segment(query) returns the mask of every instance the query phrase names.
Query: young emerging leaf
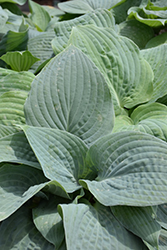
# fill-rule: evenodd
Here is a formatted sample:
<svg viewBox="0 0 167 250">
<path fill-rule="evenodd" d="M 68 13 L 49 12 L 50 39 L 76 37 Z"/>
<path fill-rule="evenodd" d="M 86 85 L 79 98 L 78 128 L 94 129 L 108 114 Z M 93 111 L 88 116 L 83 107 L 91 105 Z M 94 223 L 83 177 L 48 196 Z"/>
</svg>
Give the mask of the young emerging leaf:
<svg viewBox="0 0 167 250">
<path fill-rule="evenodd" d="M 124 205 L 135 206 L 149 206 L 161 204 L 167 202 L 167 172 L 166 168 L 167 158 L 167 144 L 159 139 L 146 134 L 132 131 L 127 132 L 121 132 L 106 136 L 98 140 L 95 144 L 90 147 L 88 156 L 92 163 L 92 169 L 97 172 L 98 177 L 94 181 L 86 180 L 80 180 L 79 183 L 84 187 L 90 190 L 91 193 L 95 196 L 98 201 L 106 206 Z"/>
<path fill-rule="evenodd" d="M 88 144 L 90 144 L 102 136 L 110 133 L 113 127 L 114 119 L 114 113 L 111 96 L 107 85 L 102 75 L 89 58 L 78 49 L 70 45 L 66 50 L 50 61 L 33 82 L 31 90 L 25 104 L 25 115 L 27 124 L 36 126 L 56 128 L 67 131 L 78 136 Z"/>
</svg>

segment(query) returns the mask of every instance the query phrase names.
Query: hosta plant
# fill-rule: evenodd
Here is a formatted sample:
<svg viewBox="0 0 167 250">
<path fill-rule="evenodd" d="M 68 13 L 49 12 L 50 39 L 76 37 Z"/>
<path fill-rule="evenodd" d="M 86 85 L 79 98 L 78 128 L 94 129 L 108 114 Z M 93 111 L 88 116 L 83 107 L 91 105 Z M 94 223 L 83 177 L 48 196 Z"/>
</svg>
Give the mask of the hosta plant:
<svg viewBox="0 0 167 250">
<path fill-rule="evenodd" d="M 167 45 L 157 32 L 164 29 L 165 21 L 155 20 L 155 28 L 150 21 L 141 23 L 134 10 L 151 11 L 152 20 L 157 18 L 156 11 L 165 16 L 166 6 L 164 1 L 132 1 L 74 0 L 59 4 L 59 9 L 46 7 L 29 0 L 30 15 L 22 14 L 15 3 L 23 5 L 23 1 L 11 2 L 0 1 L 1 22 L 0 61 L 0 215 L 0 250 L 22 250 L 26 249 L 53 250 L 88 250 L 165 250 L 167 246 L 167 100 Z M 151 16 L 145 15 L 145 19 Z"/>
</svg>

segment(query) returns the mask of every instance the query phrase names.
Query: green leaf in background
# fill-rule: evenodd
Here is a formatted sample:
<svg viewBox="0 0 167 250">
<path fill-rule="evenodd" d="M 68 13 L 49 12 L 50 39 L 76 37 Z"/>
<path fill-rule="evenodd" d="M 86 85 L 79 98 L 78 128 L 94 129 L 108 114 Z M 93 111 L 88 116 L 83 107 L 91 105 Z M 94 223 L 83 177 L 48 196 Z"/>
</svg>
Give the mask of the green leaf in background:
<svg viewBox="0 0 167 250">
<path fill-rule="evenodd" d="M 127 20 L 129 21 L 122 22 L 119 26 L 120 31 L 119 32 L 120 35 L 128 37 L 130 39 L 141 49 L 145 48 L 146 45 L 149 40 L 154 37 L 154 32 L 152 28 L 136 20 Z"/>
<path fill-rule="evenodd" d="M 24 91 L 29 92 L 31 87 L 31 84 L 33 80 L 35 77 L 35 75 L 30 72 L 16 72 L 9 70 L 11 71 L 4 69 L 0 69 L 0 74 L 1 72 L 2 76 L 0 76 L 0 95 L 4 94 L 5 92 L 12 91 Z"/>
<path fill-rule="evenodd" d="M 126 1 L 124 0 L 115 0 L 109 1 L 111 0 L 78 0 L 74 0 L 70 1 L 67 1 L 63 3 L 59 3 L 58 6 L 60 9 L 68 13 L 83 14 L 84 14 L 95 9 L 102 8 L 109 9 L 114 7 Z"/>
<path fill-rule="evenodd" d="M 131 130 L 139 131 L 153 135 L 163 140 L 167 141 L 167 106 L 159 103 L 149 103 L 151 104 L 146 104 L 138 106 L 131 114 L 130 117 L 126 116 L 118 116 L 115 118 L 115 122 L 114 127 L 112 132 L 115 132 Z"/>
<path fill-rule="evenodd" d="M 92 173 L 88 166 L 86 165 L 85 160 L 87 150 L 87 146 L 77 137 L 69 133 L 57 129 L 45 128 L 31 127 L 26 125 L 22 127 L 31 146 L 37 158 L 40 163 L 44 173 L 47 178 L 51 180 L 55 180 L 67 191 L 65 192 L 71 193 L 81 188 L 81 187 L 78 183 L 78 179 L 84 176 L 86 178 L 92 176 Z"/>
<path fill-rule="evenodd" d="M 84 52 L 95 64 L 100 71 L 104 76 L 107 82 L 113 98 L 113 102 L 116 115 L 121 114 L 123 107 L 131 108 L 140 103 L 144 102 L 149 101 L 152 95 L 152 89 L 153 73 L 151 68 L 149 64 L 144 59 L 139 50 L 137 46 L 130 40 L 125 37 L 119 36 L 114 30 L 105 28 L 96 27 L 93 25 L 86 25 L 84 26 L 78 26 L 73 28 L 69 41 L 69 44 L 73 44 Z"/>
<path fill-rule="evenodd" d="M 8 162 L 25 164 L 27 165 L 32 166 L 35 168 L 41 169 L 40 165 L 35 156 L 23 132 L 18 131 L 20 132 L 12 131 L 15 129 L 9 129 L 12 127 L 6 126 L 6 130 L 5 128 L 3 132 L 4 136 L 0 138 L 0 153 L 1 151 L 0 158 L 0 162 Z"/>
<path fill-rule="evenodd" d="M 129 250 L 133 249 L 136 250 L 140 250 L 145 249 L 144 245 L 141 240 L 126 230 L 115 218 L 112 214 L 109 208 L 105 207 L 98 203 L 97 202 L 95 207 L 90 205 L 80 204 L 64 204 L 59 206 L 58 210 L 61 215 L 63 219 L 67 249 L 69 250 L 78 249 L 91 250 L 98 249 L 105 250 L 103 249 L 120 250 Z"/>
<path fill-rule="evenodd" d="M 12 70 L 19 71 L 17 72 L 24 71 L 28 71 L 29 69 L 35 62 L 40 60 L 32 55 L 32 54 L 28 51 L 21 52 L 18 51 L 14 52 L 8 52 L 4 55 L 0 57 L 0 59 L 6 62 L 6 64 L 10 66 Z"/>
<path fill-rule="evenodd" d="M 156 249 L 158 249 L 158 241 L 160 233 L 161 227 L 156 221 L 154 217 L 153 211 L 151 207 L 137 207 L 117 206 L 112 206 L 114 207 L 110 207 L 112 212 L 117 220 L 127 229 L 136 235 Z"/>
<path fill-rule="evenodd" d="M 49 14 L 41 5 L 36 3 L 36 2 L 29 0 L 28 0 L 30 12 L 31 12 L 30 18 L 33 22 L 35 25 L 37 29 L 37 30 L 41 31 L 45 31 L 49 22 L 50 22 L 51 18 Z"/>
<path fill-rule="evenodd" d="M 90 12 L 77 18 L 68 21 L 64 21 L 55 23 L 54 28 L 56 35 L 54 39 L 52 41 L 52 47 L 54 51 L 55 54 L 57 54 L 61 52 L 66 46 L 67 48 L 68 41 L 73 27 L 80 25 L 86 25 L 91 24 L 95 25 L 99 27 L 110 27 L 114 28 L 115 23 L 114 18 L 111 12 L 105 9 L 98 9 Z"/>
<path fill-rule="evenodd" d="M 88 144 L 90 144 L 96 140 L 101 136 L 110 133 L 113 127 L 114 119 L 114 112 L 110 93 L 107 85 L 103 77 L 99 71 L 88 57 L 78 49 L 73 46 L 71 46 L 50 61 L 33 82 L 32 87 L 25 105 L 25 114 L 27 125 L 56 128 L 67 131 L 78 136 Z"/>
<path fill-rule="evenodd" d="M 51 44 L 52 39 L 55 38 L 55 32 L 51 31 L 47 32 L 45 32 L 41 34 L 30 39 L 29 40 L 27 46 L 29 52 L 35 57 L 40 59 L 40 61 L 38 61 L 32 65 L 31 69 L 34 73 L 36 71 L 39 66 L 47 60 L 51 58 L 54 55 L 53 50 Z"/>
<path fill-rule="evenodd" d="M 32 210 L 34 224 L 46 240 L 47 240 L 54 245 L 55 245 L 55 249 L 59 249 L 60 246 L 64 240 L 64 232 L 63 223 L 61 218 L 57 210 L 57 208 L 58 204 L 65 203 L 69 203 L 69 200 L 64 199 L 57 196 L 51 196 L 49 200 L 45 200 L 43 199 L 37 207 Z"/>
<path fill-rule="evenodd" d="M 154 73 L 153 88 L 153 94 L 150 100 L 150 102 L 154 102 L 155 101 L 159 98 L 162 97 L 167 94 L 166 81 L 167 83 L 167 44 L 163 44 L 154 48 L 146 49 L 141 51 L 141 53 L 151 66 Z"/>
<path fill-rule="evenodd" d="M 44 238 L 36 228 L 33 222 L 32 221 L 32 216 L 30 208 L 27 207 L 29 206 L 24 206 L 21 208 L 15 213 L 6 220 L 4 220 L 0 226 L 0 233 L 1 237 L 0 244 L 0 248 L 6 250 L 20 250 L 27 249 L 32 250 L 36 249 L 45 250 L 55 250 L 55 249 L 54 245 L 53 245 L 44 239 Z"/>
<path fill-rule="evenodd" d="M 24 5 L 26 1 L 27 0 L 0 0 L 0 4 L 6 2 L 19 4 L 20 5 Z"/>
<path fill-rule="evenodd" d="M 5 1 L 4 3 L 0 3 L 0 6 L 4 9 L 8 10 L 14 14 L 18 15 L 19 16 L 25 16 L 26 18 L 26 14 L 22 12 L 20 8 L 18 7 L 20 6 L 14 3 L 8 2 Z"/>
<path fill-rule="evenodd" d="M 42 171 L 25 165 L 20 165 L 4 164 L 0 169 L 0 190 L 1 188 L 0 197 L 1 202 L 0 211 L 0 221 L 4 220 L 17 210 L 20 207 L 28 200 L 37 193 L 41 190 L 47 181 L 47 180 L 44 176 Z"/>
<path fill-rule="evenodd" d="M 167 43 L 167 32 L 165 32 L 161 34 L 157 36 L 156 36 L 148 41 L 148 43 L 147 43 L 145 48 L 147 49 L 150 48 L 158 46 L 162 44 Z"/>
<path fill-rule="evenodd" d="M 131 206 L 149 206 L 161 204 L 166 202 L 167 198 L 166 194 L 167 190 L 167 173 L 166 169 L 167 151 L 167 146 L 166 142 L 146 134 L 132 131 L 122 132 L 102 137 L 95 144 L 91 146 L 88 152 L 89 161 L 91 161 L 92 167 L 98 176 L 94 181 L 86 180 L 80 180 L 79 183 L 84 187 L 90 190 L 90 191 L 100 203 L 106 206 L 124 205 Z"/>
</svg>

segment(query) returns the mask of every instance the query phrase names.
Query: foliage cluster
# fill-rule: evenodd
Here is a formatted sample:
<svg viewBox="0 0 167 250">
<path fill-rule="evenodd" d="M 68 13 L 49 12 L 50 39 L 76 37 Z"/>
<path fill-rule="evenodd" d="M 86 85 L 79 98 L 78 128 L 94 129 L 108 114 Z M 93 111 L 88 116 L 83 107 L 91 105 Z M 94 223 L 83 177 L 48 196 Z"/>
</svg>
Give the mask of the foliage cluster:
<svg viewBox="0 0 167 250">
<path fill-rule="evenodd" d="M 27 17 L 17 6 L 24 4 L 26 0 L 0 0 L 0 152 L 0 249 L 7 250 L 17 249 L 62 250 L 106 250 L 165 250 L 167 246 L 167 53 L 167 35 L 165 31 L 167 20 L 167 4 L 165 0 L 74 0 L 60 3 L 58 8 L 43 6 L 29 0 L 30 13 Z"/>
</svg>

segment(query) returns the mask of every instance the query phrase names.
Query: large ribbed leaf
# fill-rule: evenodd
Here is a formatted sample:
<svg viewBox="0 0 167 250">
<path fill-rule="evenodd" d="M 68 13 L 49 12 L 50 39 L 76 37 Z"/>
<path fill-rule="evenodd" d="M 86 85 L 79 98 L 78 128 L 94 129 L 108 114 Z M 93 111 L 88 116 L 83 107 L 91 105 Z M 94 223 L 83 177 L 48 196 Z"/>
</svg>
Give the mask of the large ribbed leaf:
<svg viewBox="0 0 167 250">
<path fill-rule="evenodd" d="M 119 223 L 112 214 L 109 208 L 103 206 L 97 203 L 95 207 L 90 205 L 80 204 L 72 204 L 66 205 L 64 204 L 59 206 L 59 211 L 63 219 L 67 249 L 70 250 L 76 249 L 93 250 L 98 249 L 103 250 L 107 249 L 114 250 L 144 250 L 145 248 L 141 240 L 129 232 L 122 226 Z"/>
<path fill-rule="evenodd" d="M 33 82 L 29 96 L 25 104 L 25 115 L 27 124 L 36 126 L 56 128 L 67 131 L 83 139 L 88 145 L 103 135 L 110 133 L 113 127 L 114 117 L 113 107 L 109 90 L 104 78 L 96 67 L 88 57 L 75 47 L 71 46 L 56 57 L 52 59 L 49 63 L 35 79 Z"/>
<path fill-rule="evenodd" d="M 2 70 L 2 74 L 4 74 L 4 76 L 0 77 L 0 95 L 4 94 L 5 92 L 12 91 L 25 91 L 29 92 L 31 87 L 31 84 L 34 78 L 35 78 L 34 74 L 33 74 L 29 72 L 21 72 L 7 71 L 5 76 L 5 72 L 3 71 Z"/>
<path fill-rule="evenodd" d="M 15 52 L 8 52 L 0 58 L 2 60 L 6 62 L 6 64 L 10 66 L 12 70 L 19 71 L 28 71 L 31 66 L 37 61 L 39 60 L 39 59 L 35 57 L 28 51 L 21 52 L 17 51 Z"/>
<path fill-rule="evenodd" d="M 58 4 L 58 7 L 62 10 L 69 13 L 83 14 L 88 12 L 94 9 L 101 8 L 109 9 L 122 3 L 126 1 L 124 0 L 89 0 L 72 0 L 72 1 L 61 3 Z"/>
<path fill-rule="evenodd" d="M 155 216 L 151 207 L 138 207 L 118 206 L 114 206 L 110 208 L 112 212 L 118 221 L 127 229 L 136 235 L 156 249 L 158 249 L 158 241 L 160 233 L 161 227 L 155 220 Z"/>
<path fill-rule="evenodd" d="M 13 213 L 27 201 L 44 187 L 47 180 L 44 176 L 42 171 L 25 165 L 20 165 L 4 164 L 0 169 L 0 198 L 1 202 L 0 211 L 0 221 L 1 221 L 8 217 Z"/>
<path fill-rule="evenodd" d="M 88 167 L 85 163 L 85 159 L 87 148 L 83 141 L 82 141 L 77 137 L 69 133 L 57 129 L 23 126 L 24 131 L 33 150 L 40 163 L 44 173 L 46 177 L 52 180 L 56 180 L 67 192 L 71 193 L 81 188 L 81 187 L 78 183 L 78 179 L 84 176 L 89 178 L 91 172 Z"/>
<path fill-rule="evenodd" d="M 32 66 L 32 70 L 34 70 L 35 71 L 39 66 L 40 65 L 48 59 L 50 59 L 51 58 L 53 54 L 53 50 L 51 44 L 52 39 L 55 37 L 55 32 L 54 32 L 48 31 L 50 32 L 45 32 L 39 35 L 32 38 L 28 41 L 28 46 L 27 44 L 28 49 L 34 57 L 36 57 L 40 59 L 40 61 L 38 61 L 34 64 Z"/>
<path fill-rule="evenodd" d="M 50 244 L 49 242 L 45 240 L 38 230 L 36 228 L 32 221 L 32 216 L 31 211 L 27 204 L 20 209 L 6 220 L 1 223 L 0 228 L 0 248 L 6 250 L 24 250 L 22 249 L 33 250 L 37 249 L 44 250 L 53 250 L 55 249 L 54 245 Z"/>
<path fill-rule="evenodd" d="M 105 9 L 99 9 L 90 12 L 77 18 L 71 20 L 59 22 L 55 23 L 54 28 L 56 35 L 56 36 L 52 41 L 52 47 L 54 51 L 55 55 L 56 54 L 62 51 L 67 45 L 71 32 L 72 28 L 79 25 L 84 25 L 93 24 L 99 27 L 114 27 L 115 22 L 114 19 L 114 18 L 111 12 Z"/>
<path fill-rule="evenodd" d="M 59 249 L 59 248 L 62 243 L 64 239 L 64 231 L 62 219 L 57 211 L 57 205 L 60 204 L 69 202 L 69 200 L 66 200 L 57 196 L 51 196 L 49 200 L 45 200 L 41 201 L 39 205 L 35 208 L 33 210 L 33 220 L 37 228 L 44 237 L 47 240 L 51 243 L 55 245 L 55 249 Z"/>
<path fill-rule="evenodd" d="M 148 61 L 152 68 L 154 73 L 153 88 L 153 93 L 152 97 L 150 101 L 153 102 L 157 100 L 159 98 L 167 94 L 166 84 L 167 80 L 167 44 L 163 44 L 154 48 L 146 49 L 141 51 L 142 54 L 144 58 Z"/>
<path fill-rule="evenodd" d="M 128 132 L 121 132 L 106 136 L 100 139 L 93 145 L 91 147 L 89 151 L 89 158 L 93 166 L 92 167 L 97 173 L 98 177 L 93 181 L 85 180 L 79 181 L 80 184 L 89 189 L 99 202 L 107 206 L 123 205 L 138 206 L 145 206 L 156 205 L 164 203 L 167 201 L 167 172 L 166 168 L 167 164 L 167 144 L 161 140 L 147 134 L 130 131 Z"/>
<path fill-rule="evenodd" d="M 30 18 L 33 22 L 35 25 L 37 29 L 37 30 L 41 31 L 45 31 L 49 22 L 51 19 L 50 15 L 49 14 L 45 9 L 45 8 L 33 1 L 29 0 L 28 0 L 30 11 L 31 13 Z"/>
<path fill-rule="evenodd" d="M 40 165 L 37 160 L 25 136 L 23 132 L 16 132 L 13 127 L 13 129 L 10 127 L 6 126 L 4 129 L 2 136 L 1 134 L 0 145 L 0 153 L 1 151 L 0 158 L 0 162 L 7 162 L 20 163 L 35 167 L 40 169 Z M 16 133 L 11 133 L 14 132 Z"/>
<path fill-rule="evenodd" d="M 163 140 L 167 141 L 167 106 L 159 103 L 149 103 L 151 104 L 146 104 L 138 106 L 132 113 L 130 117 L 126 116 L 117 116 L 115 120 L 114 128 L 112 132 L 115 132 L 131 130 L 139 131 L 153 135 Z"/>
<path fill-rule="evenodd" d="M 152 70 L 149 64 L 145 61 L 140 52 L 137 46 L 130 40 L 125 37 L 120 36 L 113 30 L 105 28 L 96 27 L 92 25 L 88 25 L 84 26 L 73 27 L 72 33 L 70 37 L 69 44 L 71 43 L 82 50 L 88 57 L 92 59 L 95 64 L 104 76 L 107 82 L 111 92 L 113 98 L 114 106 L 117 115 L 120 113 L 120 109 L 124 107 L 131 108 L 140 103 L 148 101 L 151 97 L 152 93 L 152 85 L 153 75 Z"/>
</svg>

